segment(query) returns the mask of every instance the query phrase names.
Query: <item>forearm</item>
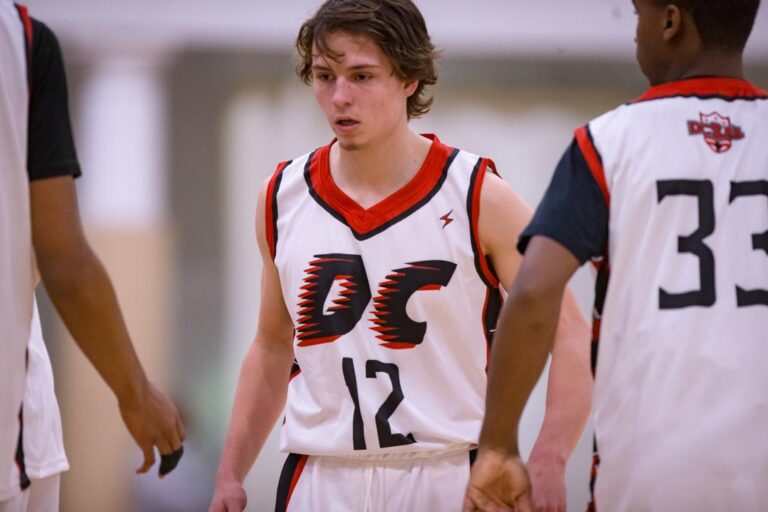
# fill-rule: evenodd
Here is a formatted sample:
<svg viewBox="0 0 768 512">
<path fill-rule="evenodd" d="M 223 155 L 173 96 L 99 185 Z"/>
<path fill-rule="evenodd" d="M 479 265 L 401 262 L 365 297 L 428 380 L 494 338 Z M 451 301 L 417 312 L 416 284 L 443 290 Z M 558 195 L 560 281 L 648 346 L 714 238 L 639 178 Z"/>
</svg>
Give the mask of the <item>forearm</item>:
<svg viewBox="0 0 768 512">
<path fill-rule="evenodd" d="M 288 344 L 276 344 L 260 343 L 258 337 L 248 351 L 242 366 L 228 431 L 216 480 L 236 481 L 242 483 L 264 444 L 285 404 L 293 355 L 292 345 Z"/>
<path fill-rule="evenodd" d="M 577 443 L 589 415 L 591 404 L 592 379 L 589 368 L 589 349 L 590 333 L 588 324 L 584 319 L 572 294 L 567 291 L 563 300 L 562 312 L 555 337 L 548 383 L 546 410 L 543 424 L 530 458 L 544 457 L 564 466 Z"/>
<path fill-rule="evenodd" d="M 517 432 L 519 420 L 527 400 L 542 371 L 551 347 L 560 307 L 560 296 L 527 292 L 516 283 L 513 287 L 501 315 L 493 345 L 489 371 L 485 419 L 480 440 L 482 447 L 518 455 Z"/>
<path fill-rule="evenodd" d="M 127 331 L 112 284 L 103 266 L 88 247 L 83 247 L 78 254 L 68 254 L 53 261 L 39 261 L 42 278 L 51 299 L 74 340 L 123 405 L 134 405 L 142 399 L 148 383 Z"/>
</svg>

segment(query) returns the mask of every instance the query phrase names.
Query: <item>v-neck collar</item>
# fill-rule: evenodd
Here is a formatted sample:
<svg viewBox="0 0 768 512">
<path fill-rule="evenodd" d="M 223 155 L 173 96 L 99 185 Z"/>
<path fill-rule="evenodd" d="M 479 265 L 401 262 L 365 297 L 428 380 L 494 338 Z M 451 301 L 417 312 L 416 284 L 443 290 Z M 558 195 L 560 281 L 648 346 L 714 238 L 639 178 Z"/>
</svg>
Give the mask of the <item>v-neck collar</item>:
<svg viewBox="0 0 768 512">
<path fill-rule="evenodd" d="M 440 188 L 446 177 L 450 164 L 458 151 L 445 145 L 433 134 L 423 135 L 433 141 L 421 167 L 411 180 L 399 189 L 369 208 L 364 208 L 337 186 L 332 177 L 330 167 L 330 151 L 335 140 L 314 152 L 308 160 L 305 170 L 305 176 L 311 196 L 328 212 L 351 228 L 356 238 L 361 240 L 371 237 L 398 222 L 423 206 Z"/>
</svg>

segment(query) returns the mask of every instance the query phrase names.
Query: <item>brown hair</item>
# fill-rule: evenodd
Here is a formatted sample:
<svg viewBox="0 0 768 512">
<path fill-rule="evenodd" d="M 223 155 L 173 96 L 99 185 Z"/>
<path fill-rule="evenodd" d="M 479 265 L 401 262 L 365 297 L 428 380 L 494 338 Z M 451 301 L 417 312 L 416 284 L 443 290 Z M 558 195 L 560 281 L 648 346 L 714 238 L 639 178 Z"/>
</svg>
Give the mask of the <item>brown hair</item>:
<svg viewBox="0 0 768 512">
<path fill-rule="evenodd" d="M 376 42 L 391 62 L 396 76 L 404 80 L 418 80 L 417 88 L 407 101 L 408 118 L 418 117 L 428 112 L 432 104 L 432 98 L 423 96 L 425 87 L 437 83 L 436 61 L 438 54 L 430 39 L 423 16 L 411 0 L 327 0 L 310 19 L 301 26 L 296 42 L 300 60 L 296 72 L 305 84 L 310 84 L 312 79 L 312 51 L 315 46 L 323 56 L 337 60 L 339 55 L 327 46 L 326 37 L 330 32 L 341 31 L 369 37 Z"/>
<path fill-rule="evenodd" d="M 753 27 L 760 0 L 655 0 L 658 5 L 664 5 L 673 4 L 691 13 L 699 33 L 704 49 L 710 50 L 733 51 L 743 51 Z"/>
</svg>

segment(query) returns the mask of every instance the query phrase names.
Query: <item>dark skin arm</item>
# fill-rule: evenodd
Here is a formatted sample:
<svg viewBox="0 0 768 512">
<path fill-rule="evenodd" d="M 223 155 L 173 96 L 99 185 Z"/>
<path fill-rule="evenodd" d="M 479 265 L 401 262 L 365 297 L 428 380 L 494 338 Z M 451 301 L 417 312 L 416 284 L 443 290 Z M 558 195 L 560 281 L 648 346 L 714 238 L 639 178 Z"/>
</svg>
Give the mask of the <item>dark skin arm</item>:
<svg viewBox="0 0 768 512">
<path fill-rule="evenodd" d="M 144 474 L 154 463 L 154 446 L 163 456 L 180 449 L 184 436 L 184 430 L 177 410 L 168 397 L 149 382 L 132 344 L 110 280 L 103 266 L 91 249 L 84 235 L 79 216 L 73 179 L 70 175 L 33 181 L 30 185 L 30 198 L 33 244 L 41 276 L 53 303 L 74 340 L 116 396 L 122 417 L 131 435 L 144 453 L 144 463 L 137 471 Z"/>
<path fill-rule="evenodd" d="M 530 511 L 530 481 L 519 453 L 517 434 L 519 422 L 525 405 L 545 365 L 557 328 L 563 294 L 568 282 L 581 263 L 563 246 L 548 238 L 534 237 L 530 242 L 518 274 L 501 313 L 490 360 L 486 414 L 481 434 L 479 453 L 472 470 L 463 511 L 484 511 L 513 510 L 523 512 Z"/>
</svg>

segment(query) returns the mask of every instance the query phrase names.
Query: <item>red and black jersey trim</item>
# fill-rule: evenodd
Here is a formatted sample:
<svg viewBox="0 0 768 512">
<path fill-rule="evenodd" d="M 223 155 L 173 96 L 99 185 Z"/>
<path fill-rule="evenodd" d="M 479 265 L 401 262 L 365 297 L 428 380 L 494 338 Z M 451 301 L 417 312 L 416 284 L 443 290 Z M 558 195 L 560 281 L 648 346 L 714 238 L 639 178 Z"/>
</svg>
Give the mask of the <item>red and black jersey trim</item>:
<svg viewBox="0 0 768 512">
<path fill-rule="evenodd" d="M 586 125 L 575 130 L 575 139 L 589 169 L 600 189 L 605 200 L 607 206 L 610 206 L 610 192 L 608 188 L 601 154 L 596 147 L 589 126 Z"/>
<path fill-rule="evenodd" d="M 287 511 L 291 496 L 296 486 L 309 456 L 291 453 L 287 457 L 279 479 L 276 499 L 275 512 L 283 512 Z"/>
<path fill-rule="evenodd" d="M 28 86 L 31 91 L 32 83 L 32 57 L 34 36 L 33 31 L 33 25 L 26 6 L 22 4 L 14 4 L 17 10 L 20 19 L 24 27 L 25 39 L 26 62 L 27 68 Z"/>
<path fill-rule="evenodd" d="M 593 378 L 595 377 L 598 361 L 598 353 L 601 330 L 601 321 L 610 278 L 610 264 L 606 249 L 606 254 L 602 260 L 595 264 L 597 271 L 597 276 L 595 284 L 595 295 L 593 313 L 592 337 L 591 344 L 591 366 Z M 600 457 L 595 433 L 593 437 L 593 452 L 589 483 L 590 495 L 590 500 L 587 507 L 587 512 L 596 512 L 595 488 L 600 462 Z"/>
<path fill-rule="evenodd" d="M 280 163 L 270 179 L 267 187 L 265 208 L 266 234 L 267 241 L 271 257 L 274 261 L 276 254 L 278 235 L 277 223 L 278 215 L 277 196 L 282 178 L 282 174 L 285 168 L 292 162 L 290 161 Z"/>
<path fill-rule="evenodd" d="M 597 448 L 596 436 L 593 436 L 593 453 L 591 466 L 589 487 L 590 491 L 590 500 L 587 505 L 586 512 L 597 512 L 597 507 L 595 497 L 595 488 L 597 475 L 600 462 L 600 457 Z"/>
<path fill-rule="evenodd" d="M 503 297 L 499 288 L 487 287 L 485 302 L 483 308 L 483 331 L 485 336 L 487 352 L 486 355 L 486 372 L 487 372 L 490 359 L 490 352 L 492 347 L 493 339 L 501 309 L 503 305 Z"/>
<path fill-rule="evenodd" d="M 301 373 L 301 369 L 297 361 L 294 358 L 290 372 L 290 374 L 289 381 L 294 379 L 296 377 Z"/>
<path fill-rule="evenodd" d="M 760 89 L 745 80 L 719 77 L 701 77 L 672 82 L 652 87 L 630 104 L 635 104 L 655 100 L 678 97 L 687 98 L 712 99 L 719 99 L 727 101 L 734 101 L 739 100 L 746 101 L 763 100 L 768 99 L 768 92 Z"/>
<path fill-rule="evenodd" d="M 450 166 L 458 153 L 458 149 L 451 148 L 441 143 L 436 137 L 432 136 L 433 143 L 422 167 L 408 184 L 377 204 L 367 209 L 363 208 L 336 186 L 330 174 L 329 156 L 331 144 L 312 152 L 306 163 L 304 174 L 310 195 L 319 205 L 340 222 L 348 226 L 357 240 L 366 240 L 380 233 L 409 216 L 429 202 L 441 188 L 447 177 Z"/>
<path fill-rule="evenodd" d="M 467 197 L 467 210 L 470 221 L 470 237 L 477 272 L 485 284 L 491 288 L 498 288 L 499 284 L 499 280 L 490 261 L 484 253 L 479 239 L 478 226 L 480 207 L 480 197 L 482 186 L 486 173 L 489 168 L 496 174 L 495 164 L 491 160 L 483 158 L 479 158 L 473 170 L 470 181 Z"/>
<path fill-rule="evenodd" d="M 19 411 L 18 417 L 19 423 L 19 434 L 17 442 L 17 447 L 15 457 L 15 461 L 19 472 L 20 480 L 19 478 L 20 489 L 23 490 L 27 489 L 31 484 L 31 482 L 26 472 L 25 457 L 23 447 L 23 435 L 24 431 L 23 412 L 23 406 Z"/>
</svg>

